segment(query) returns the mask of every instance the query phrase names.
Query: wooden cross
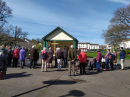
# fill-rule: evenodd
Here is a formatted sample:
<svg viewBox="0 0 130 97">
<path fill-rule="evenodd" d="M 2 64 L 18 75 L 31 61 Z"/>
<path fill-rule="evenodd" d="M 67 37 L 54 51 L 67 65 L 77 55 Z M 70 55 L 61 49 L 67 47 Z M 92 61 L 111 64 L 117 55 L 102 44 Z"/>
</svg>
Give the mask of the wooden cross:
<svg viewBox="0 0 130 97">
<path fill-rule="evenodd" d="M 54 43 L 51 43 L 53 45 L 54 44 L 54 53 L 55 55 L 56 45 L 56 44 L 60 44 L 55 42 L 57 41 L 54 41 Z"/>
</svg>

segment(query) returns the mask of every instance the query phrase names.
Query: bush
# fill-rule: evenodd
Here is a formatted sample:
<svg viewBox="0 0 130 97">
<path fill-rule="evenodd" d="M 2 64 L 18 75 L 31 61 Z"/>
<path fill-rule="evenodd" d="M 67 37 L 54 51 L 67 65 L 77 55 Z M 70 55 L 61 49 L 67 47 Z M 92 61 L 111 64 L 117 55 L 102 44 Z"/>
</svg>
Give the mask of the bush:
<svg viewBox="0 0 130 97">
<path fill-rule="evenodd" d="M 126 54 L 130 54 L 130 50 L 129 49 L 125 49 Z"/>
</svg>

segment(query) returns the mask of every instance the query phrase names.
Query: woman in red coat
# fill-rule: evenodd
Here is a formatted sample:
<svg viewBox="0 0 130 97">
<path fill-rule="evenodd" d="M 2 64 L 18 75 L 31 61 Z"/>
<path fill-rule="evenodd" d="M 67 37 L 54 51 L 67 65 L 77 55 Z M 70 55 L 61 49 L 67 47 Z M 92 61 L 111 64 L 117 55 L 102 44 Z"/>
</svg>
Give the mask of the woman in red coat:
<svg viewBox="0 0 130 97">
<path fill-rule="evenodd" d="M 80 74 L 82 74 L 82 67 L 83 69 L 83 74 L 85 74 L 85 67 L 87 60 L 86 62 L 87 58 L 87 54 L 83 51 L 82 50 L 80 54 L 79 52 L 79 55 L 77 59 L 79 59 L 80 67 Z"/>
<path fill-rule="evenodd" d="M 19 50 L 20 49 L 16 48 L 13 53 L 12 58 L 13 56 L 13 67 L 17 67 L 19 56 Z"/>
</svg>

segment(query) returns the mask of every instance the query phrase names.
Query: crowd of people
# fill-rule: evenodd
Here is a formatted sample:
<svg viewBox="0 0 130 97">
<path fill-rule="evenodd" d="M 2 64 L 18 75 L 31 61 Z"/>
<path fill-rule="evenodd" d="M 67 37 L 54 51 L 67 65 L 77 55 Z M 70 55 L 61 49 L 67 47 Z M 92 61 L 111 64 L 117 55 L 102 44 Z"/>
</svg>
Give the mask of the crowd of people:
<svg viewBox="0 0 130 97">
<path fill-rule="evenodd" d="M 63 63 L 62 61 L 64 61 L 64 66 L 67 67 L 68 67 L 69 73 L 69 77 L 71 74 L 71 70 L 72 72 L 73 70 L 73 74 L 74 76 L 76 71 L 77 72 L 79 68 L 78 67 L 79 64 L 80 68 L 80 74 L 85 74 L 85 69 L 87 65 L 87 55 L 83 50 L 82 52 L 79 48 L 78 50 L 74 49 L 73 45 L 71 45 L 69 50 L 69 47 L 62 48 L 64 49 L 62 50 L 58 45 L 55 52 L 55 67 L 59 68 L 56 70 L 61 70 L 61 67 Z M 114 50 L 113 54 L 111 51 L 110 53 L 110 49 L 108 49 L 106 54 L 104 57 L 101 53 L 99 49 L 97 51 L 97 55 L 94 59 L 95 62 L 91 61 L 89 66 L 96 67 L 97 71 L 98 72 L 102 71 L 100 69 L 102 66 L 103 70 L 111 70 L 115 69 L 114 66 L 115 64 L 116 66 L 117 60 L 117 54 Z M 42 58 L 42 67 L 41 72 L 46 71 L 47 71 L 48 65 L 45 65 L 49 63 L 52 64 L 53 52 L 50 45 L 48 53 L 45 46 L 41 54 Z M 124 60 L 125 62 L 125 50 L 124 52 L 123 47 L 121 47 L 121 51 L 119 55 L 120 55 L 121 66 L 120 66 L 121 68 L 119 69 L 124 70 L 125 65 Z M 76 63 L 76 62 L 80 62 L 79 63 L 77 66 Z M 92 64 L 94 63 L 95 65 Z M 75 68 L 76 67 L 76 70 Z M 71 69 L 72 67 L 72 70 Z"/>
<path fill-rule="evenodd" d="M 20 68 L 24 68 L 23 67 L 25 64 L 26 50 L 26 48 L 24 47 L 19 47 L 21 46 L 13 48 L 11 46 L 7 46 L 3 45 L 0 47 L 0 60 L 1 68 L 0 68 L 2 72 L 0 72 L 0 74 L 2 73 L 4 77 L 5 75 L 6 77 L 7 66 L 11 66 L 12 65 L 12 67 L 17 67 L 18 63 L 18 59 L 20 59 Z M 11 65 L 12 61 L 13 59 L 13 65 L 12 63 Z"/>
<path fill-rule="evenodd" d="M 74 49 L 74 47 L 72 44 L 69 49 L 69 47 L 64 47 L 62 51 L 59 46 L 56 47 L 55 56 L 55 69 L 56 67 L 58 71 L 60 71 L 64 62 L 64 67 L 68 67 L 69 75 L 69 76 L 73 75 L 74 77 L 79 68 L 78 67 L 79 64 L 80 70 L 80 74 L 85 74 L 85 70 L 87 62 L 87 54 L 79 49 Z M 26 55 L 27 50 L 26 47 L 17 47 L 13 48 L 9 46 L 2 45 L 0 48 L 0 62 L 4 61 L 3 62 L 4 65 L 5 63 L 5 70 L 3 70 L 3 74 L 6 75 L 7 66 L 17 67 L 19 60 L 20 62 L 20 67 L 21 69 L 24 68 L 25 64 L 25 60 L 27 53 Z M 97 50 L 97 55 L 92 62 L 91 61 L 89 67 L 94 67 L 94 65 L 99 73 L 100 69 L 101 65 L 104 69 L 105 70 L 114 69 L 114 66 L 117 62 L 117 54 L 114 50 L 113 54 L 111 51 L 110 53 L 110 49 L 108 49 L 106 54 L 104 57 L 101 53 L 100 50 Z M 47 70 L 47 68 L 52 68 L 52 63 L 54 52 L 51 47 L 51 45 L 50 44 L 48 48 L 49 50 L 47 51 L 46 47 L 43 47 L 43 50 L 41 50 L 41 72 L 46 72 Z M 30 69 L 34 69 L 35 67 L 35 62 L 36 64 L 39 58 L 39 55 L 38 50 L 35 48 L 35 44 L 30 50 L 30 62 L 29 67 Z M 123 47 L 121 47 L 121 51 L 119 55 L 120 55 L 121 66 L 121 70 L 124 70 L 125 65 L 124 60 L 125 62 L 125 52 L 123 49 Z M 76 63 L 80 63 L 77 65 Z M 13 63 L 12 61 L 13 58 Z M 13 64 L 10 63 L 12 62 Z M 109 65 L 110 63 L 110 67 Z"/>
</svg>

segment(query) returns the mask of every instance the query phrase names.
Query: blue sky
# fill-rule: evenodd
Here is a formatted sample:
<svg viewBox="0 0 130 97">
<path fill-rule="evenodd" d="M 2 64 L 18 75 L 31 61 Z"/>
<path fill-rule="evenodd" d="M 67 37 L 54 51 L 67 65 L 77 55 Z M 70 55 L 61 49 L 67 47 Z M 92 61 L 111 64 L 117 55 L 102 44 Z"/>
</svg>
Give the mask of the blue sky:
<svg viewBox="0 0 130 97">
<path fill-rule="evenodd" d="M 36 38 L 42 38 L 42 37 L 50 32 L 58 26 L 62 28 L 70 34 L 79 40 L 79 42 L 88 42 L 98 44 L 105 44 L 103 39 L 101 38 L 101 34 L 103 29 L 105 30 L 109 24 L 109 20 L 113 17 L 113 13 L 116 9 L 122 7 L 126 7 L 129 3 L 130 5 L 130 0 L 2 0 L 6 2 L 8 6 L 12 9 L 13 17 L 10 21 L 9 19 L 9 24 L 20 27 L 24 30 L 22 31 L 26 31 L 29 33 L 28 37 L 29 39 Z"/>
</svg>

